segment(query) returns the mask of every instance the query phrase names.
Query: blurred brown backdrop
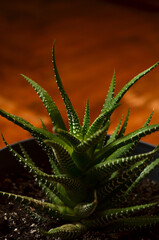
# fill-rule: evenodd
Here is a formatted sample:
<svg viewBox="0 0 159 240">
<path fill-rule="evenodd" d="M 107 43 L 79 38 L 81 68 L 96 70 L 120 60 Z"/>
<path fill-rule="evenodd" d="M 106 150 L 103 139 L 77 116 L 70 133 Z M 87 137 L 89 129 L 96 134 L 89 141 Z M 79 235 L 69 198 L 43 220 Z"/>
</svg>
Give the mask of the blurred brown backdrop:
<svg viewBox="0 0 159 240">
<path fill-rule="evenodd" d="M 51 59 L 52 43 L 56 38 L 56 56 L 58 68 L 65 87 L 82 122 L 87 96 L 90 100 L 91 116 L 92 121 L 99 114 L 105 98 L 112 77 L 113 69 L 116 68 L 116 93 L 135 75 L 149 67 L 159 60 L 159 6 L 158 1 L 141 0 L 137 1 L 119 1 L 90 0 L 70 1 L 32 0 L 23 1 L 19 0 L 9 1 L 8 0 L 0 2 L 0 107 L 9 112 L 23 117 L 39 128 L 41 124 L 39 119 L 42 118 L 50 131 L 52 127 L 46 112 L 38 97 L 31 88 L 20 75 L 21 72 L 33 79 L 43 86 L 50 94 L 58 106 L 66 122 L 66 114 L 54 80 Z M 122 113 L 126 115 L 128 107 L 131 107 L 130 121 L 128 126 L 127 133 L 142 126 L 153 109 L 156 109 L 151 123 L 159 123 L 159 67 L 137 83 L 124 97 L 122 104 L 113 116 L 110 134 L 119 120 Z M 4 135 L 9 143 L 11 143 L 31 137 L 28 133 L 4 119 L 0 117 L 0 130 Z M 159 134 L 157 133 L 142 139 L 154 144 L 159 144 Z M 0 140 L 0 147 L 5 146 Z"/>
</svg>

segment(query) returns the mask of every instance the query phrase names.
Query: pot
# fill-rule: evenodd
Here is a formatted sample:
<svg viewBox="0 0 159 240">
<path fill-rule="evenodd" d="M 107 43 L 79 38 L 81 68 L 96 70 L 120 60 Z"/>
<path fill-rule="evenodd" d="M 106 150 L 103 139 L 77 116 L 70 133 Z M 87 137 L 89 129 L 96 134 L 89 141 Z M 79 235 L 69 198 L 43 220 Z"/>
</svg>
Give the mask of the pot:
<svg viewBox="0 0 159 240">
<path fill-rule="evenodd" d="M 26 140 L 25 140 L 11 144 L 11 147 L 19 153 L 21 153 L 21 151 L 19 145 L 20 144 L 23 146 L 29 155 L 36 163 L 39 167 L 44 167 L 44 169 L 48 168 L 49 167 L 49 163 L 47 157 L 45 153 L 42 149 L 36 142 L 33 138 L 31 138 Z M 26 171 L 23 166 L 19 164 L 19 163 L 13 155 L 8 151 L 7 147 L 3 147 L 5 148 L 0 149 L 0 157 L 1 161 L 0 166 L 0 179 L 3 179 L 7 172 L 8 176 L 9 174 L 14 172 L 15 173 Z"/>
<path fill-rule="evenodd" d="M 25 212 L 23 213 L 22 209 L 15 204 L 8 203 L 8 201 L 4 202 L 3 199 L 1 203 L 0 201 L 0 205 L 2 212 L 2 216 L 3 216 L 0 220 L 0 239 L 4 239 L 7 235 L 7 239 L 24 239 L 37 240 L 41 239 L 45 240 L 48 239 L 44 236 L 41 236 L 39 229 L 47 228 L 45 229 L 50 229 L 50 225 L 47 226 L 47 221 L 43 225 L 39 222 L 32 223 L 32 219 L 27 216 Z M 15 176 L 20 177 L 16 183 L 16 190 L 20 191 L 23 189 L 26 193 L 33 194 L 33 197 L 39 197 L 40 192 L 36 185 L 33 190 L 33 182 L 30 177 L 30 175 L 18 162 L 11 154 L 6 147 L 0 150 L 0 157 L 1 161 L 0 166 L 0 178 L 3 188 L 3 180 L 8 178 L 9 175 L 14 176 L 10 178 L 9 189 L 7 187 L 7 191 L 11 189 L 14 190 L 14 178 Z M 44 152 L 34 139 L 29 139 L 10 145 L 18 152 L 20 152 L 19 143 L 22 144 L 30 156 L 32 158 L 33 158 L 37 165 L 47 171 L 49 168 L 49 162 Z M 124 233 L 120 233 L 116 239 L 125 239 L 129 240 L 136 239 L 152 239 L 153 234 L 154 233 L 148 230 L 144 230 L 144 232 L 138 232 Z M 83 236 L 83 239 L 87 239 L 91 240 L 96 239 L 114 239 L 114 237 L 107 238 L 107 234 L 101 231 L 97 231 L 93 232 L 89 231 Z M 140 141 L 133 154 L 138 154 L 148 152 L 153 150 L 155 146 Z M 149 175 L 150 179 L 159 183 L 159 167 Z M 136 238 L 141 234 L 142 238 Z M 21 184 L 25 181 L 26 184 Z M 11 183 L 13 178 L 13 184 Z M 98 238 L 94 238 L 95 235 Z M 12 222 L 14 224 L 12 227 Z M 55 223 L 52 224 L 55 226 Z M 159 236 L 157 233 L 157 237 Z"/>
<path fill-rule="evenodd" d="M 20 152 L 19 143 L 22 144 L 25 149 L 32 159 L 36 162 L 38 166 L 42 167 L 45 169 L 49 169 L 49 162 L 45 153 L 42 149 L 36 142 L 33 138 L 32 138 L 10 145 L 18 152 Z M 8 174 L 12 172 L 18 173 L 18 171 L 26 171 L 11 154 L 5 146 L 4 148 L 0 149 L 0 157 L 1 161 L 0 166 L 0 180 L 4 177 L 7 172 Z M 140 141 L 133 153 L 134 154 L 139 154 L 148 152 L 153 150 L 155 146 L 151 144 L 150 144 Z M 152 171 L 148 177 L 149 179 L 159 183 L 159 166 Z M 155 157 L 159 157 L 159 153 L 155 155 L 157 156 Z"/>
</svg>

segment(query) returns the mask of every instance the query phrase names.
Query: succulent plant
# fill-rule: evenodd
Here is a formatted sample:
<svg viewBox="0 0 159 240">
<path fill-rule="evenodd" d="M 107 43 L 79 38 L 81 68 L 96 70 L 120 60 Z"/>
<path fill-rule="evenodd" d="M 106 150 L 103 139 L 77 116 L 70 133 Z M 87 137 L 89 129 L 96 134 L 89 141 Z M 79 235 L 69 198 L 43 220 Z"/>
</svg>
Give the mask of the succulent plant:
<svg viewBox="0 0 159 240">
<path fill-rule="evenodd" d="M 49 132 L 42 120 L 42 128 L 36 127 L 20 117 L 8 113 L 1 109 L 0 115 L 13 122 L 29 132 L 41 146 L 45 151 L 50 163 L 51 170 L 51 174 L 46 173 L 40 169 L 30 157 L 21 144 L 21 154 L 15 151 L 6 141 L 2 135 L 3 140 L 9 150 L 16 158 L 21 163 L 31 172 L 37 182 L 47 196 L 49 200 L 45 202 L 29 197 L 1 191 L 0 195 L 10 198 L 36 210 L 39 217 L 43 212 L 46 217 L 54 216 L 61 219 L 65 224 L 49 230 L 43 234 L 53 237 L 60 237 L 64 239 L 68 239 L 75 238 L 90 229 L 103 227 L 109 233 L 116 231 L 127 230 L 159 224 L 159 216 L 155 215 L 146 215 L 147 210 L 155 208 L 159 203 L 159 201 L 152 202 L 136 205 L 130 205 L 127 200 L 134 189 L 159 163 L 159 158 L 154 160 L 154 156 L 159 150 L 159 146 L 156 146 L 151 152 L 135 155 L 132 154 L 132 150 L 136 147 L 142 137 L 159 130 L 159 124 L 149 124 L 153 114 L 152 112 L 142 127 L 128 134 L 125 133 L 129 117 L 129 109 L 124 121 L 121 118 L 112 135 L 108 137 L 107 133 L 110 123 L 110 119 L 111 115 L 118 106 L 120 101 L 129 88 L 134 85 L 137 81 L 157 66 L 159 62 L 136 76 L 122 88 L 118 94 L 114 97 L 115 79 L 115 72 L 114 72 L 107 96 L 100 114 L 91 124 L 90 119 L 89 101 L 87 101 L 83 123 L 81 126 L 79 118 L 63 86 L 56 66 L 54 44 L 53 46 L 53 66 L 57 85 L 62 97 L 67 111 L 69 126 L 68 130 L 58 109 L 53 100 L 45 90 L 35 82 L 26 76 L 22 75 L 27 82 L 33 87 L 41 99 L 50 117 L 53 124 L 53 132 Z"/>
</svg>

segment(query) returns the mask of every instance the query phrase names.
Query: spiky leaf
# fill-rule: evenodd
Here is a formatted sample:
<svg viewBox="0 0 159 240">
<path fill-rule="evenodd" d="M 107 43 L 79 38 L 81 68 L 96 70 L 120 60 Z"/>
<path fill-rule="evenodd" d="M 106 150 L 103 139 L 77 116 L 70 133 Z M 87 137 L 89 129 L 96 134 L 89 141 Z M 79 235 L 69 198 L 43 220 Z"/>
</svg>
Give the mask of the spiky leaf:
<svg viewBox="0 0 159 240">
<path fill-rule="evenodd" d="M 148 226 L 159 223 L 159 216 L 148 216 L 149 209 L 153 214 L 157 214 L 158 200 L 155 202 L 135 205 L 135 203 L 128 201 L 128 197 L 135 187 L 146 176 L 159 164 L 159 159 L 154 159 L 155 155 L 159 150 L 158 146 L 151 151 L 146 153 L 135 155 L 131 153 L 139 142 L 141 138 L 153 132 L 159 131 L 159 124 L 149 125 L 153 112 L 150 115 L 143 126 L 139 129 L 125 135 L 129 117 L 129 109 L 124 122 L 120 120 L 111 137 L 106 136 L 109 128 L 112 113 L 120 105 L 120 101 L 129 88 L 133 86 L 138 80 L 157 66 L 159 62 L 136 76 L 121 89 L 118 94 L 114 97 L 115 85 L 115 71 L 102 109 L 100 114 L 91 125 L 89 102 L 87 102 L 82 128 L 79 118 L 65 90 L 60 78 L 57 68 L 55 58 L 55 50 L 53 44 L 53 65 L 56 81 L 67 111 L 70 132 L 67 130 L 59 110 L 50 96 L 44 89 L 31 79 L 23 75 L 24 78 L 30 83 L 41 99 L 50 117 L 53 124 L 53 133 L 48 131 L 43 121 L 41 119 L 42 128 L 38 128 L 22 118 L 0 110 L 0 115 L 28 131 L 35 139 L 45 152 L 51 165 L 51 171 L 45 172 L 37 166 L 26 151 L 23 146 L 20 146 L 21 153 L 15 151 L 5 140 L 2 136 L 4 142 L 11 153 L 33 176 L 35 180 L 49 200 L 44 202 L 29 197 L 8 193 L 0 192 L 1 196 L 7 197 L 19 202 L 31 210 L 34 209 L 38 218 L 42 220 L 41 213 L 45 214 L 44 218 L 48 218 L 57 217 L 66 222 L 64 225 L 42 232 L 52 238 L 74 239 L 88 229 L 102 227 L 109 233 L 126 229 Z"/>
</svg>

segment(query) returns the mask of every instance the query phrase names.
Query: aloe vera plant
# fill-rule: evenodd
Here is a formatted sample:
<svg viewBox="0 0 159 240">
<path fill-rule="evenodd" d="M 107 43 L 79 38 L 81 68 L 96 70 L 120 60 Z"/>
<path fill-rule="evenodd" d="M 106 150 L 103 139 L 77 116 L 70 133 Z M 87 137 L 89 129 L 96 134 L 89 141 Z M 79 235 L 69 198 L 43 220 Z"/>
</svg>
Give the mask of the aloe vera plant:
<svg viewBox="0 0 159 240">
<path fill-rule="evenodd" d="M 49 115 L 53 125 L 53 132 L 48 132 L 43 121 L 41 128 L 36 127 L 27 121 L 19 117 L 6 112 L 1 109 L 0 115 L 13 122 L 29 132 L 41 146 L 45 151 L 49 161 L 52 173 L 48 174 L 39 169 L 21 145 L 21 154 L 15 151 L 6 141 L 3 135 L 2 136 L 4 142 L 9 150 L 24 167 L 28 169 L 44 192 L 47 196 L 49 200 L 44 202 L 30 197 L 0 191 L 0 195 L 10 198 L 37 211 L 39 218 L 42 213 L 47 217 L 53 216 L 62 219 L 65 224 L 42 233 L 52 237 L 60 237 L 64 239 L 68 239 L 75 238 L 90 229 L 104 227 L 109 232 L 133 229 L 140 227 L 148 227 L 159 223 L 159 216 L 155 215 L 148 216 L 145 212 L 150 209 L 154 209 L 159 203 L 158 201 L 137 205 L 129 205 L 126 201 L 134 189 L 159 163 L 159 157 L 153 161 L 155 155 L 159 150 L 159 146 L 157 146 L 150 152 L 137 155 L 131 155 L 132 151 L 139 142 L 141 138 L 151 133 L 159 130 L 159 124 L 149 125 L 153 112 L 152 112 L 142 127 L 128 134 L 125 133 L 129 117 L 129 110 L 124 121 L 120 120 L 112 135 L 108 139 L 107 132 L 109 128 L 111 115 L 119 105 L 120 101 L 129 88 L 133 86 L 137 81 L 157 66 L 159 62 L 148 69 L 140 73 L 124 86 L 118 94 L 114 97 L 115 79 L 115 71 L 114 73 L 107 96 L 100 114 L 91 124 L 90 117 L 89 101 L 87 101 L 83 123 L 81 126 L 79 118 L 63 86 L 56 66 L 54 44 L 53 47 L 53 65 L 56 81 L 67 111 L 69 126 L 68 130 L 57 107 L 52 99 L 44 89 L 31 79 L 23 75 L 24 79 L 33 87 L 41 99 Z"/>
</svg>

